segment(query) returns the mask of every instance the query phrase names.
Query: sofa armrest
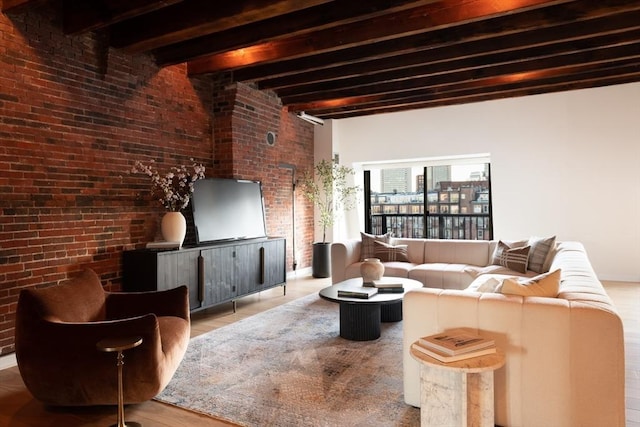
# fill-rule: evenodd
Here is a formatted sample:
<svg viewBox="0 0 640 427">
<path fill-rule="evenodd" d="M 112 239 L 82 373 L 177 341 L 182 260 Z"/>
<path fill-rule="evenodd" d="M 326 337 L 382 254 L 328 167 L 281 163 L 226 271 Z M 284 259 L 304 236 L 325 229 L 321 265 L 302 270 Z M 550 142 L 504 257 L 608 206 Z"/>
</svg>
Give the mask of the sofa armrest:
<svg viewBox="0 0 640 427">
<path fill-rule="evenodd" d="M 159 291 L 137 292 L 117 292 L 107 293 L 106 302 L 106 315 L 107 319 L 121 319 L 145 315 L 149 313 L 153 313 L 157 316 L 173 316 L 182 318 L 189 321 L 190 317 L 189 312 L 188 288 L 183 285 L 171 289 Z"/>
<path fill-rule="evenodd" d="M 102 321 L 82 323 L 72 323 L 41 319 L 27 319 L 16 328 L 16 356 L 21 375 L 26 386 L 37 399 L 47 404 L 62 405 L 72 402 L 76 405 L 114 403 L 116 355 L 102 352 L 96 347 L 99 341 L 106 338 L 120 338 L 134 336 L 143 337 L 142 345 L 126 352 L 126 362 L 128 367 L 125 371 L 127 401 L 141 401 L 133 397 L 137 388 L 147 389 L 147 384 L 154 385 L 153 379 L 159 366 L 163 366 L 164 358 L 158 320 L 155 315 L 149 314 L 144 316 L 113 321 Z"/>
<path fill-rule="evenodd" d="M 331 247 L 331 263 L 332 283 L 337 283 L 345 280 L 346 276 L 345 271 L 348 266 L 352 264 L 360 261 L 360 255 L 361 241 L 358 239 L 351 239 L 341 242 L 333 243 Z"/>
</svg>

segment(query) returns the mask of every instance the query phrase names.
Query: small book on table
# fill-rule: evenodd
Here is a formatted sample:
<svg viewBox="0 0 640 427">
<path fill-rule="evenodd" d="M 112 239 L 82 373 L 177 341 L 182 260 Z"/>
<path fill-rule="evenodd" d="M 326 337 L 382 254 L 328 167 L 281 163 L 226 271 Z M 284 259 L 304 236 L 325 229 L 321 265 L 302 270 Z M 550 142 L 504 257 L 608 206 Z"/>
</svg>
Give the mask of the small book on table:
<svg viewBox="0 0 640 427">
<path fill-rule="evenodd" d="M 338 297 L 350 298 L 367 299 L 374 295 L 378 293 L 378 289 L 373 287 L 353 287 L 348 287 L 350 288 L 339 289 L 337 292 Z"/>
<path fill-rule="evenodd" d="M 448 355 L 440 352 L 432 348 L 428 348 L 422 345 L 418 341 L 412 344 L 413 349 L 437 360 L 444 363 L 449 363 L 472 358 L 496 353 L 496 347 L 494 346 L 468 352 L 456 355 Z"/>
<path fill-rule="evenodd" d="M 495 343 L 493 339 L 483 337 L 472 331 L 464 328 L 457 328 L 440 333 L 422 337 L 417 341 L 421 346 L 438 352 L 445 355 L 454 356 L 484 349 L 493 347 L 495 349 Z"/>
<path fill-rule="evenodd" d="M 380 278 L 382 279 L 372 281 L 369 286 L 371 286 L 378 289 L 379 293 L 403 293 L 404 289 L 403 284 L 399 280 L 395 280 L 392 278 Z"/>
</svg>

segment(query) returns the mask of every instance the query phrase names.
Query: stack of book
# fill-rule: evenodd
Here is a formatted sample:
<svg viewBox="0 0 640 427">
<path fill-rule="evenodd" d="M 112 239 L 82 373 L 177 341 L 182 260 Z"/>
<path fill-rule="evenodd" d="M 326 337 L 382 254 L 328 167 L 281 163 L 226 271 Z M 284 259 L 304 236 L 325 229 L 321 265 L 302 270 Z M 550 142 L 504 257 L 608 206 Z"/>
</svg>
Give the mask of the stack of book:
<svg viewBox="0 0 640 427">
<path fill-rule="evenodd" d="M 403 293 L 404 291 L 403 284 L 397 280 L 382 279 L 378 280 L 374 280 L 372 283 L 373 287 L 377 288 L 379 293 Z"/>
<path fill-rule="evenodd" d="M 354 286 L 348 288 L 338 289 L 337 294 L 338 297 L 350 298 L 367 299 L 372 296 L 378 293 L 378 289 L 374 287 Z"/>
<path fill-rule="evenodd" d="M 481 336 L 466 329 L 461 328 L 446 331 L 438 334 L 422 337 L 412 345 L 412 348 L 425 354 L 441 362 L 447 363 L 496 353 L 496 348 L 494 340 Z"/>
</svg>

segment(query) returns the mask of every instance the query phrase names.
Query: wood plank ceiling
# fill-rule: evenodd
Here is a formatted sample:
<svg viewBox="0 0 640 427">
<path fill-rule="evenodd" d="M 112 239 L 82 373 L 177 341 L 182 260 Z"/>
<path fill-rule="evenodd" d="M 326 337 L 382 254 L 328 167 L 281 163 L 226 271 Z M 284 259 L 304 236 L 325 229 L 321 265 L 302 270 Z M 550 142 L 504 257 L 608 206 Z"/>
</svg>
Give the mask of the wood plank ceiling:
<svg viewBox="0 0 640 427">
<path fill-rule="evenodd" d="M 62 8 L 63 28 L 68 35 L 100 30 L 108 35 L 111 47 L 135 54 L 152 54 L 160 66 L 187 62 L 189 74 L 232 73 L 234 80 L 255 84 L 260 90 L 273 90 L 291 112 L 303 111 L 327 120 L 381 113 L 640 81 L 640 1 L 618 0 L 366 0 L 239 0 L 219 2 L 208 0 L 59 0 L 54 3 Z M 47 0 L 3 0 L 2 9 L 4 13 L 20 13 Z"/>
</svg>

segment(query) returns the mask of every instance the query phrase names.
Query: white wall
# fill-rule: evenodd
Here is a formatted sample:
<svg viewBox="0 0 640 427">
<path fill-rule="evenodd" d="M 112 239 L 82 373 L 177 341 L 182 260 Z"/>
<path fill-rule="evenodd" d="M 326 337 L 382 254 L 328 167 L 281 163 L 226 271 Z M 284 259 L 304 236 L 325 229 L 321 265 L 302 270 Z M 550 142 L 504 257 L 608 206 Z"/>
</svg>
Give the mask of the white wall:
<svg viewBox="0 0 640 427">
<path fill-rule="evenodd" d="M 512 239 L 538 235 L 557 235 L 560 240 L 579 240 L 585 245 L 595 270 L 601 279 L 631 281 L 640 281 L 640 83 L 630 84 L 461 105 L 363 117 L 333 121 L 331 131 L 315 141 L 320 144 L 332 144 L 332 150 L 339 153 L 342 164 L 352 165 L 362 162 L 487 153 L 491 156 L 494 233 L 496 238 Z M 335 229 L 333 241 L 349 237 L 357 237 L 363 223 L 361 210 L 348 212 L 344 225 Z"/>
</svg>

